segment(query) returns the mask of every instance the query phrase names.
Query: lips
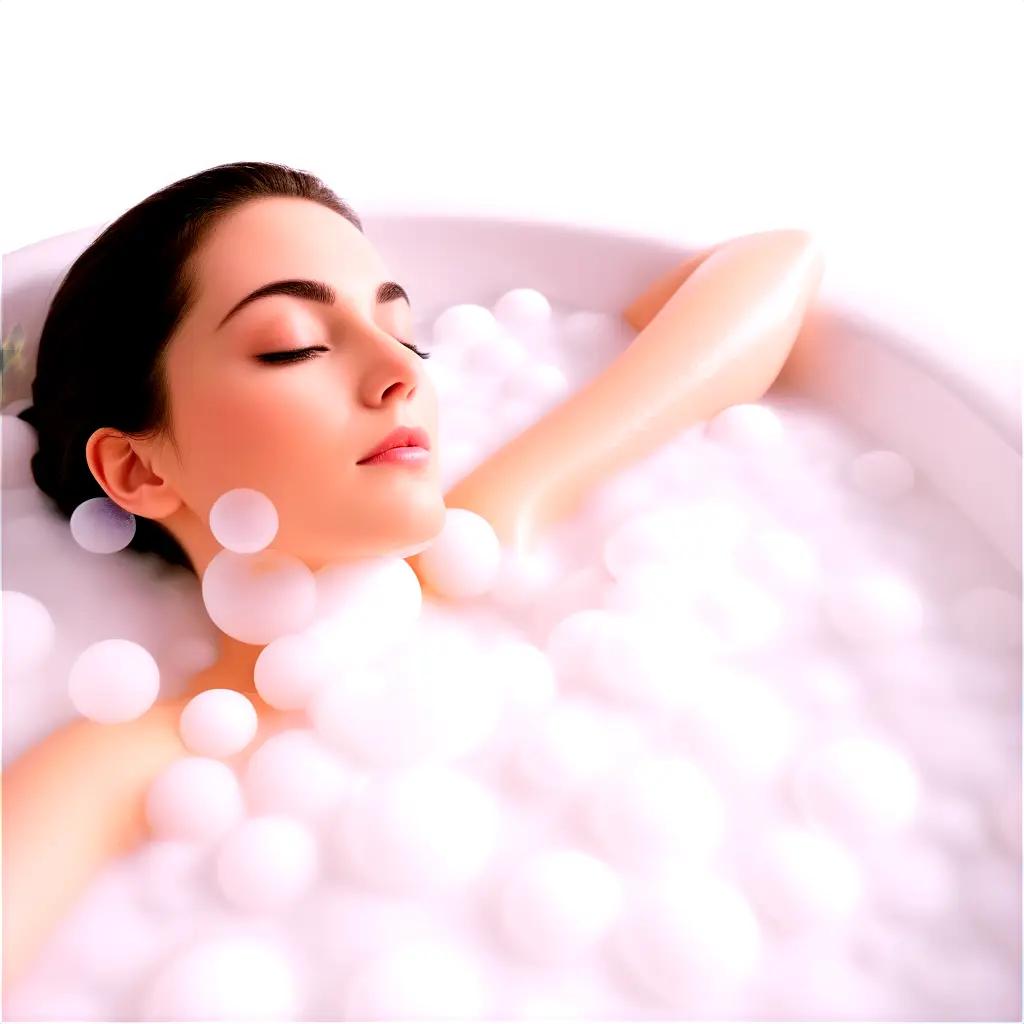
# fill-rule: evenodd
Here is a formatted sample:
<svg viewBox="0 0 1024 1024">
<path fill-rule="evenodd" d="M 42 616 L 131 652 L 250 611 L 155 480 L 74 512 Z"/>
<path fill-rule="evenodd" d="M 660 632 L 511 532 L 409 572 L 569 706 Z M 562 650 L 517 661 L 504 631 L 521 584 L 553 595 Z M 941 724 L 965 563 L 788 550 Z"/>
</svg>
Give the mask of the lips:
<svg viewBox="0 0 1024 1024">
<path fill-rule="evenodd" d="M 390 433 L 373 449 L 364 455 L 359 461 L 360 464 L 389 449 L 399 447 L 418 447 L 429 450 L 430 446 L 428 434 L 420 428 L 412 427 L 399 427 Z"/>
</svg>

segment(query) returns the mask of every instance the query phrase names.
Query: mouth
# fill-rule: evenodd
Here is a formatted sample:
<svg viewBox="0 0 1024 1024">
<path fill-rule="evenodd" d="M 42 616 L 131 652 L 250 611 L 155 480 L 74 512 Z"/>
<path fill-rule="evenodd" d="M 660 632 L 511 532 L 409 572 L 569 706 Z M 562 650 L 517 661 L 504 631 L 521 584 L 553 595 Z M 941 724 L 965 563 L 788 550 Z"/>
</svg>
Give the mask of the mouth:
<svg viewBox="0 0 1024 1024">
<path fill-rule="evenodd" d="M 386 436 L 380 443 L 363 457 L 357 464 L 364 464 L 381 461 L 407 461 L 411 460 L 422 461 L 429 457 L 430 443 L 428 435 L 421 427 L 399 427 Z"/>
</svg>

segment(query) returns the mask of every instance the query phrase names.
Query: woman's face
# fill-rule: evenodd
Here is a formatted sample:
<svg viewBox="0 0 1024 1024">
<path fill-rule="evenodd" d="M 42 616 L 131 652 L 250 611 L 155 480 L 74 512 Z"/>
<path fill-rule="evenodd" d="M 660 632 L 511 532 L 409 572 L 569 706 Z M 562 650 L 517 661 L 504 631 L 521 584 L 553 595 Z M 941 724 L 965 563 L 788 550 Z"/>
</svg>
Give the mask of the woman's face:
<svg viewBox="0 0 1024 1024">
<path fill-rule="evenodd" d="M 403 343 L 414 344 L 412 310 L 400 293 L 378 300 L 379 287 L 393 277 L 368 239 L 344 217 L 315 202 L 291 198 L 268 198 L 249 202 L 223 216 L 195 253 L 196 302 L 168 345 L 166 370 L 177 451 L 169 480 L 196 522 L 182 524 L 183 508 L 163 522 L 180 537 L 195 562 L 193 530 L 208 527 L 210 508 L 221 495 L 234 488 L 253 488 L 266 494 L 277 508 L 280 526 L 271 547 L 295 555 L 315 569 L 331 561 L 396 552 L 425 544 L 441 531 L 445 514 L 437 452 L 437 396 L 422 358 Z M 359 461 L 397 427 L 422 427 L 430 441 L 429 458 L 419 465 L 394 462 L 360 465 Z M 274 293 L 239 305 L 254 290 L 279 281 L 318 281 L 334 292 L 334 303 Z M 291 362 L 265 362 L 259 356 L 310 348 L 306 358 Z"/>
</svg>

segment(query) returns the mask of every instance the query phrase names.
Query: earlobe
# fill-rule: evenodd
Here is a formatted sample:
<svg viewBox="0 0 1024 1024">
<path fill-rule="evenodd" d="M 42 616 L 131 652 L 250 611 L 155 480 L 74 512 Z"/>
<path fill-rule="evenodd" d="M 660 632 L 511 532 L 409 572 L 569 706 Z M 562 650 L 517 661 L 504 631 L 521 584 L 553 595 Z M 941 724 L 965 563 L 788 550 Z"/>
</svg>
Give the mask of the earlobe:
<svg viewBox="0 0 1024 1024">
<path fill-rule="evenodd" d="M 124 434 L 112 428 L 98 428 L 87 440 L 85 448 L 86 459 L 93 476 L 110 499 L 128 512 L 151 519 L 161 519 L 173 513 L 181 504 L 181 500 L 168 483 L 151 468 L 146 451 Z"/>
</svg>

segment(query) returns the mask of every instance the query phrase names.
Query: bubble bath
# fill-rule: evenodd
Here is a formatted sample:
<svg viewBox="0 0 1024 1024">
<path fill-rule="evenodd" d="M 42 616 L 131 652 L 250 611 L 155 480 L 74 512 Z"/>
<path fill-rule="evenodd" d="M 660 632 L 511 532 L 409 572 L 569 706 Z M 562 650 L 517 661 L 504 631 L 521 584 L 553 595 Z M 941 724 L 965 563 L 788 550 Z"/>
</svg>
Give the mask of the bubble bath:
<svg viewBox="0 0 1024 1024">
<path fill-rule="evenodd" d="M 398 607 L 402 628 L 315 690 L 316 659 L 346 646 L 284 645 L 256 684 L 287 710 L 272 730 L 218 690 L 181 725 L 193 754 L 160 777 L 152 839 L 105 869 L 54 932 L 17 988 L 5 994 L 5 1012 L 20 1019 L 675 1019 L 699 1017 L 809 1019 L 1012 1018 L 1020 1003 L 1020 598 L 1016 574 L 906 458 L 807 397 L 778 387 L 757 404 L 736 406 L 682 433 L 598 488 L 529 555 L 486 567 L 486 541 L 455 538 L 443 564 L 460 599 L 418 603 L 400 558 L 378 560 L 363 589 L 364 608 Z M 102 555 L 48 511 L 19 465 L 31 454 L 30 428 L 5 414 L 5 761 L 70 717 L 69 675 L 84 648 L 113 636 L 129 638 L 156 661 L 161 694 L 174 694 L 212 656 L 214 637 L 197 581 L 133 557 Z M 447 487 L 613 359 L 634 334 L 613 316 L 551 304 L 535 289 L 513 289 L 490 308 L 463 303 L 434 320 L 430 365 L 442 407 L 439 450 Z M 289 582 L 278 611 L 301 625 L 350 584 L 329 575 Z M 244 518 L 232 542 L 232 508 L 219 508 L 218 540 L 256 551 L 277 529 L 272 507 Z M 287 630 L 239 614 L 232 628 Z M 351 640 L 372 621 L 364 620 L 333 623 Z M 474 554 L 455 565 L 461 542 Z"/>
</svg>

